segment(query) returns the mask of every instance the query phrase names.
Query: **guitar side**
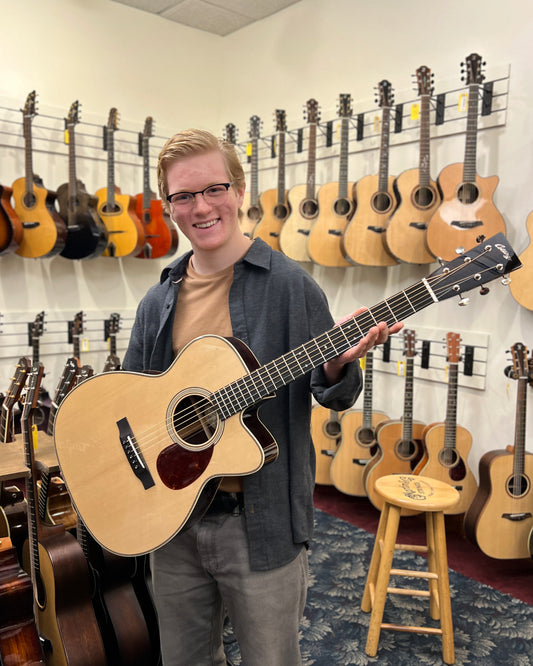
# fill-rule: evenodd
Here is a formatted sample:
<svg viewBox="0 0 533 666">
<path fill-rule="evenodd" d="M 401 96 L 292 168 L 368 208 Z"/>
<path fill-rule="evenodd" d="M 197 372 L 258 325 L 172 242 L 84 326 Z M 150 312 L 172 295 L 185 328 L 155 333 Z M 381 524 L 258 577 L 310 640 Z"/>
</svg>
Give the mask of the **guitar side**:
<svg viewBox="0 0 533 666">
<path fill-rule="evenodd" d="M 17 214 L 11 205 L 12 188 L 0 185 L 0 255 L 11 253 L 19 246 L 22 239 L 23 231 L 22 224 Z"/>
<path fill-rule="evenodd" d="M 525 250 L 520 255 L 520 259 L 523 265 L 522 270 L 519 271 L 510 284 L 511 294 L 518 303 L 529 310 L 533 310 L 533 291 L 531 288 L 532 281 L 533 257 L 533 245 L 531 241 L 533 238 L 533 210 L 527 217 L 526 223 L 529 239 L 529 243 Z"/>
<path fill-rule="evenodd" d="M 108 244 L 102 256 L 113 257 L 123 257 L 138 254 L 142 249 L 144 242 L 144 230 L 140 221 L 136 214 L 132 197 L 121 193 L 120 187 L 114 186 L 114 193 L 115 210 L 107 210 L 108 188 L 101 188 L 95 194 L 98 200 L 98 213 L 108 231 Z"/>
</svg>

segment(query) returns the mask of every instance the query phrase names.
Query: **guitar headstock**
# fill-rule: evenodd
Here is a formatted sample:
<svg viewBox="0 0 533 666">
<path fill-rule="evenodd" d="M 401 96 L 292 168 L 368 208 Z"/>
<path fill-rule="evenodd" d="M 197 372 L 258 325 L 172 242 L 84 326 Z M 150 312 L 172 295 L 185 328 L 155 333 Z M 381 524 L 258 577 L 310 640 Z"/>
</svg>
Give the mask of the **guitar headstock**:
<svg viewBox="0 0 533 666">
<path fill-rule="evenodd" d="M 66 362 L 55 393 L 55 402 L 58 406 L 70 390 L 74 384 L 77 375 L 81 365 L 79 359 L 75 357 L 71 357 Z"/>
<path fill-rule="evenodd" d="M 430 69 L 426 66 L 420 66 L 416 71 L 416 77 L 417 83 L 418 95 L 421 96 L 425 95 L 430 96 L 433 94 L 433 82 L 434 76 Z"/>
<path fill-rule="evenodd" d="M 143 131 L 142 135 L 145 139 L 153 136 L 153 130 L 154 122 L 152 117 L 148 116 L 145 120 Z"/>
<path fill-rule="evenodd" d="M 485 80 L 485 76 L 482 72 L 482 68 L 485 64 L 480 55 L 476 53 L 471 53 L 466 59 L 466 85 L 480 84 Z M 461 78 L 464 82 L 465 78 L 464 73 L 465 63 L 461 63 L 462 68 L 461 71 L 463 75 Z"/>
<path fill-rule="evenodd" d="M 31 368 L 31 360 L 27 357 L 23 356 L 19 360 L 16 367 L 15 372 L 11 380 L 10 386 L 4 398 L 2 405 L 3 410 L 11 409 L 19 398 L 26 381 Z"/>
<path fill-rule="evenodd" d="M 71 330 L 72 337 L 78 337 L 82 335 L 84 328 L 84 314 L 82 310 L 76 314 L 74 319 L 72 323 Z"/>
<path fill-rule="evenodd" d="M 416 332 L 412 329 L 404 329 L 403 337 L 404 339 L 404 355 L 408 358 L 412 358 L 416 355 L 416 351 L 415 347 L 416 343 Z"/>
<path fill-rule="evenodd" d="M 276 132 L 284 132 L 287 130 L 286 119 L 286 110 L 276 109 L 275 113 L 276 127 Z"/>
<path fill-rule="evenodd" d="M 260 137 L 261 121 L 260 119 L 256 114 L 250 118 L 249 137 L 252 139 Z"/>
<path fill-rule="evenodd" d="M 37 314 L 33 322 L 30 326 L 30 344 L 33 344 L 36 340 L 38 338 L 42 336 L 44 328 L 44 322 L 45 312 L 41 310 L 41 312 Z"/>
<path fill-rule="evenodd" d="M 380 107 L 384 108 L 391 107 L 394 102 L 393 88 L 388 80 L 381 80 L 378 85 L 378 97 L 377 102 Z"/>
<path fill-rule="evenodd" d="M 340 94 L 338 104 L 338 113 L 339 117 L 344 118 L 351 117 L 353 112 L 352 108 L 351 99 L 351 94 Z"/>
<path fill-rule="evenodd" d="M 459 363 L 460 359 L 460 345 L 461 339 L 459 334 L 452 332 L 448 332 L 446 336 L 447 352 L 447 359 L 450 364 L 455 364 Z"/>
<path fill-rule="evenodd" d="M 27 96 L 24 107 L 22 111 L 25 118 L 32 118 L 37 115 L 36 100 L 36 90 L 32 90 Z"/>
<path fill-rule="evenodd" d="M 118 128 L 118 116 L 119 116 L 117 108 L 114 107 L 110 109 L 108 117 L 107 128 L 108 131 L 116 131 Z"/>
<path fill-rule="evenodd" d="M 320 112 L 319 105 L 316 99 L 310 98 L 306 103 L 304 114 L 304 119 L 305 117 L 310 125 L 311 123 L 318 124 L 320 119 Z"/>
<path fill-rule="evenodd" d="M 121 318 L 119 313 L 112 313 L 108 322 L 108 335 L 115 335 L 119 332 L 120 328 L 120 320 Z"/>
<path fill-rule="evenodd" d="M 31 414 L 31 410 L 37 407 L 40 386 L 42 378 L 44 374 L 44 367 L 42 363 L 38 362 L 33 365 L 27 381 L 22 414 L 22 418 L 24 422 L 27 422 Z"/>
<path fill-rule="evenodd" d="M 80 122 L 80 112 L 79 110 L 81 105 L 77 99 L 76 101 L 72 103 L 68 113 L 67 122 L 68 125 L 74 125 Z"/>
<path fill-rule="evenodd" d="M 234 123 L 229 123 L 225 125 L 224 136 L 225 141 L 235 146 L 237 139 L 237 129 Z"/>
<path fill-rule="evenodd" d="M 81 367 L 76 377 L 76 382 L 75 380 L 76 387 L 85 380 L 93 376 L 94 372 L 92 366 L 86 364 Z"/>
<path fill-rule="evenodd" d="M 513 364 L 513 371 L 512 375 L 514 379 L 528 379 L 529 374 L 528 369 L 527 349 L 523 343 L 515 343 L 511 348 Z"/>
</svg>

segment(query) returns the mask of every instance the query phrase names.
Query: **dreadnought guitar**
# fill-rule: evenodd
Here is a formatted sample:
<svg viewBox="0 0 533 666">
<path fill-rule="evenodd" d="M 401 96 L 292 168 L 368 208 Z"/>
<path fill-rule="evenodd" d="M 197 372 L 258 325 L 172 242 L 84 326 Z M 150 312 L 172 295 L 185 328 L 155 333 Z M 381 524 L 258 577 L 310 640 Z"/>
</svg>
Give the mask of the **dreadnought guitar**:
<svg viewBox="0 0 533 666">
<path fill-rule="evenodd" d="M 352 199 L 353 183 L 348 183 L 348 154 L 350 119 L 352 114 L 351 101 L 351 96 L 347 94 L 341 94 L 339 100 L 339 116 L 341 120 L 340 133 L 339 181 L 323 184 L 318 191 L 318 199 L 319 215 L 310 232 L 308 242 L 308 252 L 313 262 L 325 266 L 342 267 L 351 266 L 350 262 L 346 260 L 342 241 L 345 230 L 354 210 L 354 203 Z"/>
<path fill-rule="evenodd" d="M 531 241 L 533 238 L 533 211 L 527 216 L 526 225 L 529 237 L 529 241 L 528 245 L 520 255 L 520 259 L 524 267 L 517 276 L 517 281 L 513 280 L 510 287 L 512 295 L 517 302 L 522 306 L 533 311 L 533 289 L 531 288 L 533 276 L 533 244 Z"/>
<path fill-rule="evenodd" d="M 514 446 L 514 450 L 496 450 L 485 453 L 480 460 L 479 469 L 480 482 L 478 491 L 465 518 L 465 535 L 488 556 L 497 559 L 517 559 L 530 557 L 529 536 L 533 528 L 533 454 L 526 451 L 526 413 L 528 374 L 526 347 L 521 343 L 515 343 L 511 348 L 513 359 L 513 377 L 518 380 Z"/>
<path fill-rule="evenodd" d="M 12 188 L 0 184 L 0 256 L 14 252 L 20 244 L 22 239 L 23 231 L 22 223 L 13 207 L 11 202 L 12 192 Z"/>
<path fill-rule="evenodd" d="M 107 187 L 99 189 L 95 194 L 98 200 L 98 212 L 108 231 L 108 243 L 102 256 L 121 257 L 138 254 L 142 249 L 145 242 L 145 235 L 144 228 L 136 213 L 133 198 L 127 194 L 122 194 L 120 189 L 115 184 L 114 134 L 118 127 L 118 111 L 114 107 L 109 112 L 108 121 L 105 131 L 107 155 Z"/>
<path fill-rule="evenodd" d="M 31 412 L 37 400 L 38 390 L 44 368 L 40 363 L 33 366 L 27 384 L 26 397 L 23 412 L 23 430 L 26 464 L 31 473 L 27 487 L 28 515 L 28 539 L 23 550 L 23 567 L 30 575 L 33 583 L 34 613 L 44 652 L 47 666 L 106 666 L 107 662 L 102 641 L 90 599 L 89 586 L 89 574 L 85 556 L 75 538 L 60 525 L 52 526 L 41 522 L 38 511 L 36 475 L 36 463 L 32 438 L 32 425 Z"/>
<path fill-rule="evenodd" d="M 367 494 L 372 503 L 377 509 L 382 510 L 384 502 L 384 498 L 375 491 L 375 482 L 380 478 L 390 474 L 413 473 L 418 463 L 426 457 L 422 436 L 424 424 L 413 419 L 414 358 L 416 354 L 415 347 L 416 335 L 414 330 L 404 328 L 405 379 L 404 400 L 404 409 L 402 419 L 385 421 L 378 426 L 377 435 L 379 452 L 365 468 L 363 480 Z M 413 515 L 418 512 L 402 508 L 402 515 Z"/>
<path fill-rule="evenodd" d="M 338 490 L 346 494 L 354 496 L 366 496 L 366 490 L 363 480 L 364 468 L 378 451 L 376 431 L 378 424 L 390 419 L 384 412 L 373 410 L 373 352 L 369 351 L 365 358 L 363 406 L 362 410 L 346 410 L 340 420 L 341 430 L 340 444 L 331 463 L 330 472 L 331 481 Z"/>
<path fill-rule="evenodd" d="M 341 430 L 340 421 L 343 412 L 328 409 L 320 405 L 315 405 L 312 410 L 311 415 L 311 434 L 316 456 L 315 483 L 323 485 L 332 485 L 330 474 L 331 463 L 340 443 Z"/>
<path fill-rule="evenodd" d="M 33 90 L 27 97 L 23 111 L 23 126 L 25 142 L 25 176 L 16 180 L 12 185 L 14 205 L 15 210 L 22 223 L 23 233 L 20 244 L 16 250 L 16 254 L 29 258 L 49 257 L 58 254 L 64 248 L 67 232 L 65 223 L 55 208 L 56 194 L 44 188 L 42 181 L 33 171 L 32 154 L 32 134 L 31 127 L 32 121 L 36 114 L 36 94 Z"/>
<path fill-rule="evenodd" d="M 242 215 L 239 220 L 240 228 L 245 236 L 252 238 L 256 227 L 262 217 L 263 213 L 259 198 L 258 181 L 258 144 L 260 135 L 261 121 L 259 117 L 255 115 L 250 118 L 250 126 L 249 133 L 251 150 L 250 157 L 250 188 L 249 192 L 245 192 L 242 208 Z"/>
<path fill-rule="evenodd" d="M 379 174 L 364 176 L 355 183 L 352 194 L 356 207 L 355 213 L 348 225 L 343 239 L 346 256 L 355 264 L 374 266 L 390 266 L 398 263 L 389 250 L 386 241 L 386 232 L 389 219 L 397 206 L 397 202 L 393 187 L 394 176 L 389 176 L 389 145 L 391 108 L 393 103 L 392 87 L 389 81 L 383 79 L 378 85 L 378 103 L 382 110 L 380 151 L 379 156 Z"/>
<path fill-rule="evenodd" d="M 317 126 L 319 122 L 320 115 L 318 103 L 315 99 L 309 99 L 306 104 L 306 112 L 309 129 L 307 166 L 307 179 L 305 184 L 295 185 L 289 190 L 288 198 L 291 211 L 281 230 L 280 237 L 281 251 L 287 256 L 297 261 L 304 262 L 310 262 L 311 258 L 308 251 L 308 239 L 310 231 L 319 214 L 319 206 L 317 197 L 316 174 L 316 160 Z"/>
<path fill-rule="evenodd" d="M 503 234 L 484 242 L 464 256 L 440 267 L 426 278 L 261 367 L 249 348 L 237 339 L 209 335 L 200 337 L 185 346 L 168 370 L 157 376 L 120 370 L 95 376 L 85 381 L 68 394 L 58 410 L 55 423 L 55 446 L 61 469 L 76 508 L 91 534 L 107 549 L 118 554 L 139 554 L 157 548 L 204 513 L 218 487 L 222 476 L 254 473 L 277 456 L 277 443 L 255 414 L 258 403 L 283 387 L 355 345 L 379 320 L 391 325 L 434 303 L 478 286 L 521 266 Z M 110 508 L 102 513 L 102 505 Z"/>
<path fill-rule="evenodd" d="M 482 178 L 477 174 L 477 136 L 479 87 L 485 78 L 482 72 L 482 57 L 474 53 L 466 57 L 466 78 L 468 86 L 468 100 L 467 123 L 464 162 L 446 166 L 440 173 L 437 179 L 438 186 L 442 196 L 442 202 L 428 223 L 427 234 L 427 245 L 432 254 L 445 260 L 450 260 L 459 252 L 474 246 L 479 235 L 489 236 L 498 233 L 505 233 L 505 223 L 502 216 L 494 204 L 492 198 L 499 180 L 497 176 Z"/>
<path fill-rule="evenodd" d="M 153 119 L 149 115 L 145 120 L 143 131 L 140 139 L 143 162 L 143 192 L 135 196 L 135 209 L 137 216 L 142 222 L 144 229 L 145 240 L 142 251 L 136 256 L 140 258 L 160 258 L 172 255 L 177 251 L 179 242 L 177 229 L 168 214 L 164 211 L 162 201 L 155 196 L 150 187 L 150 164 L 149 141 L 153 134 Z"/>
<path fill-rule="evenodd" d="M 460 493 L 458 502 L 443 512 L 448 515 L 463 514 L 468 510 L 478 489 L 477 481 L 467 464 L 467 460 L 472 444 L 472 437 L 467 429 L 457 424 L 458 365 L 460 360 L 460 335 L 449 331 L 446 336 L 447 346 L 448 372 L 448 390 L 445 422 L 429 424 L 423 431 L 423 438 L 427 454 L 427 460 L 420 463 L 413 473 L 443 481 L 453 486 Z"/>
<path fill-rule="evenodd" d="M 402 172 L 394 182 L 394 190 L 399 202 L 398 206 L 391 216 L 386 232 L 386 240 L 389 251 L 401 262 L 420 264 L 432 263 L 435 259 L 427 248 L 426 239 L 427 225 L 441 202 L 437 187 L 430 175 L 430 101 L 433 90 L 431 70 L 423 65 L 416 70 L 416 76 L 420 101 L 420 122 L 419 167 Z"/>
<path fill-rule="evenodd" d="M 76 101 L 71 104 L 67 120 L 69 164 L 69 177 L 68 182 L 61 185 L 57 191 L 57 195 L 60 215 L 67 225 L 67 236 L 65 246 L 61 252 L 61 256 L 70 259 L 87 259 L 99 257 L 107 247 L 108 237 L 107 229 L 99 217 L 97 210 L 98 201 L 96 197 L 88 193 L 83 182 L 76 177 L 76 161 L 75 126 L 79 123 L 80 111 L 80 103 Z"/>
<path fill-rule="evenodd" d="M 275 250 L 280 251 L 280 232 L 290 212 L 285 182 L 286 126 L 286 114 L 284 110 L 277 109 L 275 113 L 276 119 L 278 166 L 278 180 L 276 189 L 270 189 L 263 192 L 260 198 L 261 207 L 264 212 L 263 216 L 254 230 L 254 238 L 260 238 Z"/>
</svg>

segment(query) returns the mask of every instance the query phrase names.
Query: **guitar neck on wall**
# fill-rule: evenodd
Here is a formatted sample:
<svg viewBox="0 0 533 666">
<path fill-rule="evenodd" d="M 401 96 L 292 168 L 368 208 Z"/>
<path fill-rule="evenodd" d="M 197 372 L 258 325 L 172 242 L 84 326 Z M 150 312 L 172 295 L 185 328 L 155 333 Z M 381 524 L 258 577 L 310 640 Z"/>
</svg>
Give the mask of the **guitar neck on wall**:
<svg viewBox="0 0 533 666">
<path fill-rule="evenodd" d="M 253 238 L 255 228 L 264 214 L 259 201 L 258 176 L 258 144 L 260 135 L 261 121 L 259 117 L 255 115 L 250 118 L 250 128 L 249 132 L 250 142 L 250 187 L 248 192 L 245 192 L 243 203 L 241 209 L 243 213 L 239 220 L 241 229 L 246 237 Z"/>
<path fill-rule="evenodd" d="M 108 372 L 120 369 L 121 363 L 117 353 L 117 345 L 116 338 L 120 328 L 120 314 L 116 313 L 112 313 L 110 317 L 106 322 L 105 326 L 106 330 L 106 338 L 109 342 L 109 353 L 104 364 L 103 372 Z"/>
</svg>

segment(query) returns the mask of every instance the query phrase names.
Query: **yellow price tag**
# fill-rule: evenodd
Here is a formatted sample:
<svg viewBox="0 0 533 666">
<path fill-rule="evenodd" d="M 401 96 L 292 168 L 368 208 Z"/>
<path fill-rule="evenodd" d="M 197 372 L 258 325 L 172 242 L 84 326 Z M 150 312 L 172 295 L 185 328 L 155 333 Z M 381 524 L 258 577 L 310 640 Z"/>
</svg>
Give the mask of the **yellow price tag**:
<svg viewBox="0 0 533 666">
<path fill-rule="evenodd" d="M 87 338 L 82 338 L 81 343 L 81 350 L 86 352 L 89 351 L 89 339 Z"/>
<path fill-rule="evenodd" d="M 364 371 L 365 371 L 366 367 L 366 356 L 364 357 L 359 359 L 361 369 Z"/>
<path fill-rule="evenodd" d="M 459 95 L 458 106 L 458 110 L 463 112 L 467 110 L 468 106 L 468 93 L 462 93 Z"/>
<path fill-rule="evenodd" d="M 405 374 L 405 362 L 403 361 L 398 361 L 397 364 L 397 375 L 400 376 L 404 376 Z"/>
<path fill-rule="evenodd" d="M 373 128 L 374 126 L 374 132 L 379 133 L 380 129 L 381 120 L 379 116 L 375 116 L 374 119 Z"/>
<path fill-rule="evenodd" d="M 67 146 L 69 143 L 69 133 L 68 129 L 65 129 L 64 132 L 64 142 Z"/>
<path fill-rule="evenodd" d="M 34 424 L 31 429 L 31 439 L 33 446 L 34 450 L 38 450 L 38 430 L 36 425 Z"/>
<path fill-rule="evenodd" d="M 420 116 L 420 107 L 419 103 L 414 103 L 411 105 L 411 109 L 410 116 L 411 120 L 418 120 Z"/>
<path fill-rule="evenodd" d="M 252 143 L 250 142 L 246 144 L 246 156 L 249 157 L 252 155 Z"/>
</svg>

